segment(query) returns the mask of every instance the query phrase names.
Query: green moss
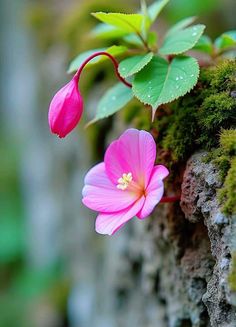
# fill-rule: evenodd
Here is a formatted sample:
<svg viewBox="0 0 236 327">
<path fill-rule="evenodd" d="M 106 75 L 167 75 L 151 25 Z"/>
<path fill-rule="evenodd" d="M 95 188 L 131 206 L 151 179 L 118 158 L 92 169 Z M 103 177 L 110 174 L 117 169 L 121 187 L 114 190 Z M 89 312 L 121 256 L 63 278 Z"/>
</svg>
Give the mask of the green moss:
<svg viewBox="0 0 236 327">
<path fill-rule="evenodd" d="M 201 132 L 197 142 L 205 148 L 209 149 L 218 145 L 219 139 L 219 133 L 221 128 L 228 128 L 232 125 L 236 110 L 236 102 L 234 98 L 230 97 L 228 93 L 224 91 L 220 93 L 212 94 L 205 98 L 197 114 L 197 118 L 199 127 Z"/>
<path fill-rule="evenodd" d="M 230 161 L 232 157 L 236 155 L 236 130 L 231 129 L 227 130 L 228 129 L 222 129 L 220 133 L 219 143 L 219 147 L 214 149 L 212 149 L 204 159 L 205 162 L 208 163 L 211 161 L 216 164 L 222 166 L 222 167 L 227 165 L 227 168 L 228 166 L 227 172 L 230 166 Z M 226 163 L 227 160 L 227 164 Z"/>
<path fill-rule="evenodd" d="M 190 108 L 183 108 L 185 109 L 180 111 L 178 107 L 170 117 L 169 125 L 164 134 L 165 134 L 162 141 L 162 145 L 165 150 L 170 150 L 172 159 L 174 162 L 182 160 L 190 154 L 194 149 L 194 140 L 196 139 L 197 135 L 198 128 L 197 128 L 195 111 Z M 166 120 L 163 121 L 166 122 Z"/>
<path fill-rule="evenodd" d="M 219 201 L 222 206 L 222 211 L 227 215 L 231 215 L 236 213 L 236 130 L 230 129 L 228 130 L 222 130 L 220 134 L 219 147 L 214 149 L 210 152 L 208 154 L 204 160 L 206 162 L 212 162 L 218 168 L 221 179 L 224 184 L 222 188 L 218 190 L 218 197 Z"/>
<path fill-rule="evenodd" d="M 232 93 L 236 88 L 236 61 L 229 60 L 221 63 L 216 67 L 202 69 L 198 84 L 193 91 L 180 99 L 169 105 L 158 109 L 157 118 L 154 124 L 159 133 L 159 146 L 171 153 L 170 157 L 173 162 L 177 162 L 186 160 L 190 154 L 199 149 L 212 150 L 220 146 L 220 137 L 222 129 L 230 129 L 231 131 L 236 127 L 236 100 Z M 222 171 L 222 176 L 225 176 L 229 167 L 229 161 L 226 157 L 228 152 L 223 151 L 221 155 L 215 155 L 213 159 L 216 159 L 216 163 Z M 233 137 L 233 131 L 227 138 Z M 235 147 L 231 143 L 230 148 Z M 226 138 L 226 134 L 221 139 Z M 225 143 L 229 142 L 226 139 Z"/>
<path fill-rule="evenodd" d="M 228 277 L 228 281 L 231 291 L 236 292 L 236 253 L 235 251 L 232 255 L 232 259 L 230 272 Z"/>
<path fill-rule="evenodd" d="M 236 130 L 231 129 L 229 130 L 223 130 L 220 136 L 220 145 L 223 149 L 225 153 L 226 153 L 229 155 L 236 155 Z"/>
<path fill-rule="evenodd" d="M 213 160 L 213 164 L 214 164 L 218 167 L 219 171 L 219 174 L 222 181 L 224 180 L 227 175 L 228 171 L 230 167 L 230 160 L 228 156 L 224 154 L 223 154 L 218 157 L 217 157 Z"/>
<path fill-rule="evenodd" d="M 223 187 L 218 193 L 219 200 L 222 205 L 222 212 L 228 215 L 236 214 L 236 157 L 234 157 L 231 161 L 231 163 L 230 168 L 226 177 L 225 180 Z"/>
<path fill-rule="evenodd" d="M 213 91 L 216 92 L 226 91 L 230 91 L 236 87 L 236 61 L 234 60 L 230 60 L 228 61 L 224 61 L 220 63 L 216 69 L 215 68 L 211 70 L 209 75 L 210 81 L 210 85 Z"/>
</svg>

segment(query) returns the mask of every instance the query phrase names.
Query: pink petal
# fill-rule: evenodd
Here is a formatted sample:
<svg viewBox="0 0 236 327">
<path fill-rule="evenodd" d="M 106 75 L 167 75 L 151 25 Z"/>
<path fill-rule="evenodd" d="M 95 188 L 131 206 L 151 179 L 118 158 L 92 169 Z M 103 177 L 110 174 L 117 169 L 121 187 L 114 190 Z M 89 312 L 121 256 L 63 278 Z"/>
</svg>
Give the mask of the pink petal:
<svg viewBox="0 0 236 327">
<path fill-rule="evenodd" d="M 127 173 L 131 172 L 133 176 L 133 180 L 141 186 L 146 187 L 148 184 L 151 173 L 154 165 L 156 154 L 156 145 L 153 138 L 150 133 L 144 131 L 140 131 L 136 129 L 129 129 L 123 133 L 118 140 L 113 142 L 108 148 L 105 155 L 105 160 L 106 171 L 109 177 L 113 182 L 113 183 L 117 183 L 117 180 L 121 177 L 123 173 Z"/>
<path fill-rule="evenodd" d="M 119 190 L 109 179 L 105 171 L 105 163 L 100 163 L 91 169 L 87 174 L 85 178 L 85 185 L 82 192 L 83 196 L 82 202 L 89 208 L 96 211 L 103 212 L 111 212 L 123 210 L 133 204 L 138 198 L 138 194 L 135 193 L 128 190 Z"/>
<path fill-rule="evenodd" d="M 74 129 L 80 120 L 83 110 L 83 100 L 80 93 L 78 89 L 78 82 L 75 77 L 57 92 L 54 96 L 50 104 L 48 116 L 48 120 L 51 132 L 56 134 L 60 137 L 64 137 Z"/>
<path fill-rule="evenodd" d="M 139 212 L 143 205 L 145 200 L 143 195 L 142 197 L 131 206 L 128 208 L 119 212 L 109 213 L 100 213 L 97 217 L 95 225 L 96 231 L 101 234 L 105 234 L 112 235 L 119 229 L 129 220 L 131 219 Z"/>
<path fill-rule="evenodd" d="M 158 165 L 153 168 L 153 171 L 150 179 L 150 181 L 146 190 L 146 197 L 145 202 L 143 207 L 137 215 L 137 217 L 141 219 L 145 218 L 151 214 L 157 203 L 159 203 L 163 195 L 164 191 L 164 185 L 162 181 L 162 179 L 166 177 L 169 173 L 168 169 L 164 166 L 162 165 Z"/>
<path fill-rule="evenodd" d="M 165 166 L 161 165 L 158 165 L 154 166 L 154 169 L 152 173 L 155 173 L 160 179 L 164 179 L 165 178 L 169 175 L 169 171 Z"/>
</svg>

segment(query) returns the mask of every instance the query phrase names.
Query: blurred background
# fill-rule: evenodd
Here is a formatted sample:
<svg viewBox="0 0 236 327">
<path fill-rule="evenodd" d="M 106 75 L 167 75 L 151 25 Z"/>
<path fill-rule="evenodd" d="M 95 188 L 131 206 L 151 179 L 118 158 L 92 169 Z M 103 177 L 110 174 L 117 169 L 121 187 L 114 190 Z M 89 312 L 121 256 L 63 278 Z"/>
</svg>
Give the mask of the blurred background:
<svg viewBox="0 0 236 327">
<path fill-rule="evenodd" d="M 128 312 L 122 305 L 124 295 L 118 283 L 130 283 L 130 288 L 135 287 L 130 280 L 126 280 L 126 267 L 122 259 L 125 255 L 126 241 L 124 235 L 132 230 L 132 222 L 121 232 L 110 238 L 96 234 L 94 230 L 94 215 L 81 205 L 81 192 L 84 174 L 94 163 L 102 159 L 104 148 L 109 140 L 116 137 L 124 128 L 125 122 L 120 119 L 104 121 L 84 131 L 83 125 L 94 116 L 97 100 L 106 88 L 102 80 L 109 84 L 115 77 L 110 75 L 109 64 L 87 70 L 82 77 L 82 92 L 85 97 L 86 111 L 78 128 L 64 140 L 50 134 L 47 121 L 48 105 L 52 96 L 69 78 L 66 72 L 70 61 L 80 52 L 92 48 L 109 45 L 90 37 L 89 32 L 96 22 L 89 12 L 98 11 L 113 11 L 128 12 L 137 11 L 139 7 L 139 0 L 126 1 L 122 0 L 1 0 L 0 5 L 1 42 L 0 81 L 1 98 L 0 115 L 0 291 L 0 327 L 98 327 L 135 326 L 133 311 Z M 225 31 L 235 28 L 236 0 L 171 0 L 156 25 L 161 30 L 177 20 L 187 16 L 198 15 L 198 21 L 207 25 L 206 33 L 214 37 Z M 137 289 L 136 298 L 142 297 L 142 291 Z M 126 323 L 122 322 L 122 314 L 126 319 Z"/>
</svg>

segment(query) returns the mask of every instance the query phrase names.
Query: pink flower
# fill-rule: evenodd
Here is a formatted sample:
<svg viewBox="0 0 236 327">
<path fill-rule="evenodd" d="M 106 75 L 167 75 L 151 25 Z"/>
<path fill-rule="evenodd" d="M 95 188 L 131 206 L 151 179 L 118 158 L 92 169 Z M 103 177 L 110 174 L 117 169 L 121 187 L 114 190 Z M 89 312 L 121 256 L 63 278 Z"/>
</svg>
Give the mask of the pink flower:
<svg viewBox="0 0 236 327">
<path fill-rule="evenodd" d="M 65 137 L 69 133 L 75 128 L 79 121 L 81 117 L 83 110 L 83 100 L 79 92 L 78 87 L 78 79 L 75 75 L 72 80 L 58 91 L 53 98 L 50 104 L 48 116 L 49 125 L 52 133 L 56 134 L 61 138 Z"/>
<path fill-rule="evenodd" d="M 156 155 L 156 145 L 151 134 L 145 131 L 133 129 L 129 129 L 121 135 L 119 139 L 111 143 L 106 152 L 104 162 L 98 164 L 89 171 L 85 178 L 85 185 L 82 192 L 84 205 L 91 209 L 99 212 L 96 221 L 96 230 L 98 233 L 112 235 L 126 223 L 127 221 L 136 216 L 140 219 L 146 218 L 153 210 L 157 203 L 161 200 L 164 190 L 163 180 L 169 173 L 167 168 L 162 165 L 158 165 L 154 166 Z"/>
</svg>

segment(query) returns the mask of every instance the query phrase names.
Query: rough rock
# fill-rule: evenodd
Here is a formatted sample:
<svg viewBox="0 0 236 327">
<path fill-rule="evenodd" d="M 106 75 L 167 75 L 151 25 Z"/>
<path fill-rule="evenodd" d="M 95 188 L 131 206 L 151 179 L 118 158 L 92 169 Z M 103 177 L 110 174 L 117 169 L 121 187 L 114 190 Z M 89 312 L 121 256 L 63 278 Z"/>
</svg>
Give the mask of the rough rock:
<svg viewBox="0 0 236 327">
<path fill-rule="evenodd" d="M 228 282 L 228 277 L 231 260 L 231 254 L 234 249 L 232 240 L 235 233 L 231 218 L 223 215 L 220 210 L 217 200 L 216 193 L 221 184 L 216 168 L 211 164 L 204 163 L 205 153 L 196 153 L 188 161 L 183 178 L 181 202 L 173 204 L 160 204 L 151 218 L 141 221 L 135 220 L 118 233 L 117 238 L 108 241 L 113 243 L 112 255 L 108 253 L 107 257 L 112 256 L 113 262 L 112 280 L 109 284 L 108 291 L 113 292 L 116 303 L 121 313 L 114 326 L 159 327 L 231 327 L 236 326 L 236 313 L 232 295 Z M 116 250 L 114 255 L 114 246 Z"/>
</svg>

